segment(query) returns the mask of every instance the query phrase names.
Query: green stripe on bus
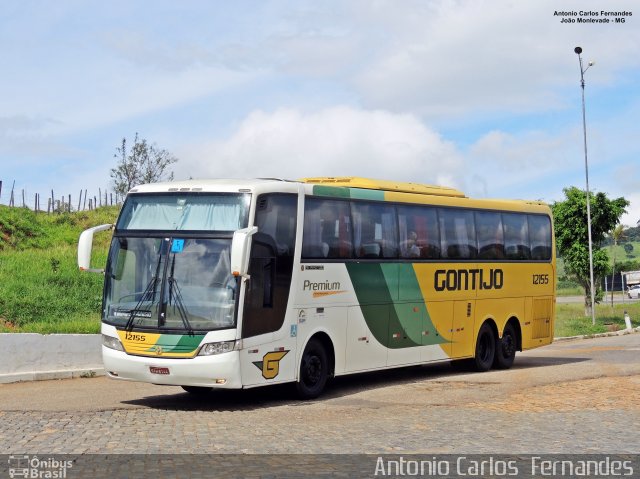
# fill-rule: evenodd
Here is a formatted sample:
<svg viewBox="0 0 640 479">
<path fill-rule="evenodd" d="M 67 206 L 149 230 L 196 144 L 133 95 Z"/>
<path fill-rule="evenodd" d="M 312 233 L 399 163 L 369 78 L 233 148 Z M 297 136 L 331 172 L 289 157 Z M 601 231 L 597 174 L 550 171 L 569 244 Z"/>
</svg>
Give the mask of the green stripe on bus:
<svg viewBox="0 0 640 479">
<path fill-rule="evenodd" d="M 361 199 L 383 201 L 384 199 L 384 191 L 355 188 L 339 187 L 320 185 L 313 185 L 313 194 L 319 196 L 325 196 L 343 198 Z"/>
<path fill-rule="evenodd" d="M 162 334 L 153 346 L 146 351 L 154 351 L 157 346 L 161 346 L 166 353 L 191 352 L 198 348 L 205 335 L 197 335 L 189 336 L 191 335 L 168 334 Z"/>
<path fill-rule="evenodd" d="M 347 268 L 366 323 L 375 338 L 384 346 L 395 349 L 426 345 L 440 344 L 446 342 L 438 333 L 432 321 L 421 293 L 412 264 L 346 263 Z M 400 300 L 400 288 L 402 284 L 402 298 L 412 298 L 409 300 Z"/>
<path fill-rule="evenodd" d="M 384 195 L 384 191 L 376 190 L 362 189 L 354 188 L 350 188 L 350 197 L 354 199 L 361 199 L 381 201 L 385 200 Z"/>
<path fill-rule="evenodd" d="M 340 187 L 336 187 L 321 185 L 313 185 L 313 195 L 324 196 L 336 197 L 345 198 L 350 198 L 349 188 Z"/>
</svg>

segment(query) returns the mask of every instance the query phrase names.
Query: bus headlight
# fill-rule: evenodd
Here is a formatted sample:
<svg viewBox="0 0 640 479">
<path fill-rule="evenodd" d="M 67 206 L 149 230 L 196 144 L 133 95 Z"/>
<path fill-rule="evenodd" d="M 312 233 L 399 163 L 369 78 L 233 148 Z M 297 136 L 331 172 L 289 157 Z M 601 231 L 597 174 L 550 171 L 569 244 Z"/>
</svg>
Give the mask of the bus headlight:
<svg viewBox="0 0 640 479">
<path fill-rule="evenodd" d="M 105 347 L 119 351 L 124 351 L 122 344 L 119 340 L 119 339 L 114 337 L 103 334 L 102 335 L 102 343 Z"/>
<path fill-rule="evenodd" d="M 207 343 L 202 346 L 198 355 L 205 356 L 220 354 L 233 351 L 237 349 L 237 341 L 225 341 L 223 342 Z"/>
</svg>

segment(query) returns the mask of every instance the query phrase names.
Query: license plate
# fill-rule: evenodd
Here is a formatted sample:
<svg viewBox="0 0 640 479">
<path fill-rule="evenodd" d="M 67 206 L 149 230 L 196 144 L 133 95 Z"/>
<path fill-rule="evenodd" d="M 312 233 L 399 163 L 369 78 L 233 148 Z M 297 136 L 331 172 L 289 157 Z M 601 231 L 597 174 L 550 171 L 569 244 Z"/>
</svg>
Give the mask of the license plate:
<svg viewBox="0 0 640 479">
<path fill-rule="evenodd" d="M 149 369 L 152 374 L 169 375 L 170 373 L 169 368 L 163 367 L 155 367 L 151 366 Z"/>
</svg>

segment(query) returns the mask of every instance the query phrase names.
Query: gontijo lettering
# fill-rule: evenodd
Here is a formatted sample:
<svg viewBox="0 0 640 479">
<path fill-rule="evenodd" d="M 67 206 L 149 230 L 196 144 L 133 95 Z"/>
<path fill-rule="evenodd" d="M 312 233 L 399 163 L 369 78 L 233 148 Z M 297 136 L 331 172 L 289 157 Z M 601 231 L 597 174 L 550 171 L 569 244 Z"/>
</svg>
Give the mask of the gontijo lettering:
<svg viewBox="0 0 640 479">
<path fill-rule="evenodd" d="M 486 290 L 495 289 L 502 289 L 504 281 L 503 269 L 489 269 L 487 272 L 482 269 L 450 269 L 448 270 L 440 269 L 435 271 L 434 280 L 434 287 L 436 291 Z"/>
</svg>

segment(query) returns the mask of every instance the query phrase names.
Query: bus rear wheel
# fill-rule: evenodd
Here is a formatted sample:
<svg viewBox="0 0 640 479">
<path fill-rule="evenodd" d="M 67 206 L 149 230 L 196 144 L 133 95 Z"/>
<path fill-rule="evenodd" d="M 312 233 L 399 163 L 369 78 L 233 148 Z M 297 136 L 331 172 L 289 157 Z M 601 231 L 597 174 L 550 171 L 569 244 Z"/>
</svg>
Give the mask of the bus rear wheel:
<svg viewBox="0 0 640 479">
<path fill-rule="evenodd" d="M 497 340 L 495 356 L 493 366 L 498 369 L 509 369 L 512 365 L 515 358 L 517 347 L 517 338 L 515 329 L 509 322 L 505 327 L 503 333 L 502 338 Z"/>
<path fill-rule="evenodd" d="M 496 341 L 495 336 L 491 327 L 488 323 L 484 323 L 480 328 L 476 344 L 474 361 L 473 365 L 475 370 L 481 372 L 488 371 L 492 366 L 494 361 L 496 350 Z"/>
<path fill-rule="evenodd" d="M 319 396 L 324 389 L 327 382 L 329 364 L 326 351 L 321 342 L 316 339 L 311 339 L 308 343 L 304 351 L 301 362 L 298 382 L 296 384 L 296 388 L 298 395 L 301 399 L 313 399 Z"/>
</svg>

